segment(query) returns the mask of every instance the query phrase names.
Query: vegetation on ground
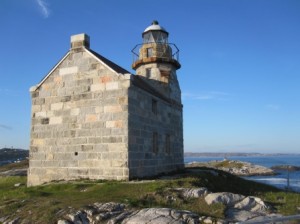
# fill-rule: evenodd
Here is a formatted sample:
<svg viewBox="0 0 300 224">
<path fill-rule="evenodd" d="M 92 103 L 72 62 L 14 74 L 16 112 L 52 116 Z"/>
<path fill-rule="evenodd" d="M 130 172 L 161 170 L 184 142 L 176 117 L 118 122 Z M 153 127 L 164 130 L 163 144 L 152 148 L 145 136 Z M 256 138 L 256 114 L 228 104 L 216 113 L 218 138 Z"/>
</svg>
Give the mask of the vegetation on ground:
<svg viewBox="0 0 300 224">
<path fill-rule="evenodd" d="M 4 166 L 0 166 L 0 172 L 2 172 L 10 170 L 19 169 L 23 169 L 28 167 L 29 163 L 28 159 L 24 160 L 23 160 L 19 162 L 13 163 L 8 164 Z"/>
<path fill-rule="evenodd" d="M 128 205 L 133 208 L 160 207 L 168 207 L 172 208 L 192 211 L 201 215 L 205 215 L 220 218 L 224 218 L 224 211 L 225 207 L 221 204 L 207 205 L 203 197 L 198 199 L 185 199 L 172 189 L 179 187 L 193 188 L 202 187 L 207 187 L 209 191 L 216 192 L 229 192 L 241 194 L 248 196 L 252 195 L 260 197 L 275 207 L 279 213 L 286 215 L 297 214 L 297 207 L 300 207 L 300 193 L 284 192 L 270 186 L 246 180 L 222 171 L 206 168 L 189 168 L 181 173 L 162 178 L 158 178 L 154 180 L 148 180 L 124 182 L 116 181 L 94 181 L 84 180 L 69 182 L 59 182 L 33 187 L 26 188 L 26 177 L 0 177 L 0 217 L 10 216 L 28 220 L 29 223 L 55 223 L 55 221 L 67 208 L 71 207 L 75 209 L 79 209 L 96 202 L 120 202 Z"/>
</svg>

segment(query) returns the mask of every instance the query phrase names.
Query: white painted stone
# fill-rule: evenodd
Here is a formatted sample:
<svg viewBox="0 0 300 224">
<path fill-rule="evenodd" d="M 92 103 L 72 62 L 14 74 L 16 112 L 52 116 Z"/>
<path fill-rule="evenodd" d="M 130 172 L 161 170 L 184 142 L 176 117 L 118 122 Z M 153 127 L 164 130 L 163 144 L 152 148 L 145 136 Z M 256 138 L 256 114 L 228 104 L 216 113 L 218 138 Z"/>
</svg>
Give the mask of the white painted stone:
<svg viewBox="0 0 300 224">
<path fill-rule="evenodd" d="M 51 119 L 50 117 L 49 124 L 61 124 L 62 122 L 62 117 L 52 117 Z"/>
<path fill-rule="evenodd" d="M 42 112 L 38 112 L 34 115 L 37 117 L 46 117 L 46 112 L 44 111 L 40 111 Z"/>
<path fill-rule="evenodd" d="M 78 72 L 78 67 L 76 66 L 72 66 L 74 67 L 61 68 L 59 71 L 59 75 L 64 75 L 76 73 Z"/>
<path fill-rule="evenodd" d="M 51 110 L 61 110 L 63 107 L 63 103 L 61 102 L 59 103 L 57 103 L 51 104 Z"/>
<path fill-rule="evenodd" d="M 109 82 L 107 83 L 106 84 L 106 90 L 115 90 L 119 88 L 119 83 L 117 82 Z"/>
<path fill-rule="evenodd" d="M 95 84 L 91 85 L 91 90 L 92 92 L 97 91 L 101 91 L 105 90 L 105 84 Z"/>
<path fill-rule="evenodd" d="M 125 73 L 127 74 L 124 74 L 124 79 L 130 80 L 132 76 L 133 75 L 129 73 Z"/>
<path fill-rule="evenodd" d="M 80 109 L 79 108 L 78 108 L 71 109 L 71 113 L 70 111 L 71 116 L 75 116 L 79 115 L 80 111 Z"/>
</svg>

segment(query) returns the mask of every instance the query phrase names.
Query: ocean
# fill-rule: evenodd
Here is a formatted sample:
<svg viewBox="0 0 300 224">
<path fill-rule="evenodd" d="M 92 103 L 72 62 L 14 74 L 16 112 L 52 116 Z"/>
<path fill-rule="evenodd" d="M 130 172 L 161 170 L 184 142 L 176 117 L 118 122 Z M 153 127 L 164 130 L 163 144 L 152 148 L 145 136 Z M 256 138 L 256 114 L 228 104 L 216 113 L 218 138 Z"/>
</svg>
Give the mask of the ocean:
<svg viewBox="0 0 300 224">
<path fill-rule="evenodd" d="M 295 191 L 300 192 L 300 171 L 277 171 L 278 174 L 274 176 L 258 176 L 244 177 L 247 179 L 263 183 L 272 185 L 281 189 L 286 189 L 289 185 L 289 189 Z M 281 155 L 259 156 L 227 156 L 226 158 L 230 160 L 236 160 L 248 162 L 266 167 L 270 167 L 280 165 L 287 165 L 300 166 L 300 155 L 296 155 Z M 185 163 L 194 162 L 205 162 L 215 160 L 223 160 L 225 157 L 185 157 Z"/>
</svg>

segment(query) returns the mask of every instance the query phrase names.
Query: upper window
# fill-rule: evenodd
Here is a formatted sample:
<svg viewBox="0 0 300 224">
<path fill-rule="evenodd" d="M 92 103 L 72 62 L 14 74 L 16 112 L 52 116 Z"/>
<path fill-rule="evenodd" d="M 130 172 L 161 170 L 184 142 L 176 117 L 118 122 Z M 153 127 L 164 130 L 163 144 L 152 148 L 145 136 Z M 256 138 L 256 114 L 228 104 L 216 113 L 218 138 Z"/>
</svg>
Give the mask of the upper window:
<svg viewBox="0 0 300 224">
<path fill-rule="evenodd" d="M 154 99 L 152 99 L 152 112 L 155 114 L 157 114 L 157 101 Z"/>
<path fill-rule="evenodd" d="M 170 135 L 168 134 L 166 134 L 165 139 L 165 150 L 166 154 L 170 155 Z"/>
<path fill-rule="evenodd" d="M 152 57 L 153 55 L 153 49 L 151 48 L 147 48 L 147 57 Z"/>
<path fill-rule="evenodd" d="M 152 145 L 153 149 L 152 147 L 153 153 L 157 154 L 158 152 L 158 136 L 157 132 L 153 132 Z"/>
<path fill-rule="evenodd" d="M 149 78 L 151 77 L 151 68 L 146 68 L 146 77 Z"/>
</svg>

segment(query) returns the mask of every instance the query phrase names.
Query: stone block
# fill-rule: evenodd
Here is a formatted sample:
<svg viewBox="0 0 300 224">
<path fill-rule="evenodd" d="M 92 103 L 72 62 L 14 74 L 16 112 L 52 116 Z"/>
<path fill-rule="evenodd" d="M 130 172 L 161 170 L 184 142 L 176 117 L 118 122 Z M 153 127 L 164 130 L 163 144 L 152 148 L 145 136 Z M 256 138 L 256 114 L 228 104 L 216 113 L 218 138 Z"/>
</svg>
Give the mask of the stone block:
<svg viewBox="0 0 300 224">
<path fill-rule="evenodd" d="M 65 168 L 72 167 L 78 167 L 78 160 L 62 160 L 58 161 L 59 163 L 59 167 L 67 167 Z"/>
<path fill-rule="evenodd" d="M 101 157 L 101 153 L 89 152 L 86 154 L 86 158 L 89 160 L 96 160 L 100 161 Z"/>
<path fill-rule="evenodd" d="M 99 82 L 102 83 L 108 83 L 112 81 L 112 77 L 110 76 L 103 76 L 99 78 Z"/>
<path fill-rule="evenodd" d="M 78 72 L 78 66 L 75 66 L 71 67 L 63 68 L 59 69 L 59 75 L 64 75 L 73 74 Z"/>
<path fill-rule="evenodd" d="M 122 137 L 118 136 L 105 136 L 103 137 L 102 138 L 102 142 L 105 143 L 118 143 L 123 142 L 123 141 Z"/>
<path fill-rule="evenodd" d="M 37 139 L 33 139 L 32 142 L 32 146 L 39 146 L 39 147 L 44 145 L 44 139 L 40 139 L 36 138 Z"/>
<path fill-rule="evenodd" d="M 84 152 L 89 152 L 93 151 L 94 146 L 92 145 L 81 145 L 81 151 Z"/>
<path fill-rule="evenodd" d="M 114 90 L 119 89 L 119 83 L 117 82 L 109 82 L 105 84 L 106 90 Z"/>
<path fill-rule="evenodd" d="M 128 147 L 127 149 L 127 144 L 125 143 L 115 143 L 113 144 L 108 144 L 107 148 L 109 152 L 120 152 L 122 151 L 127 153 Z"/>
<path fill-rule="evenodd" d="M 108 144 L 98 144 L 94 145 L 94 151 L 98 153 L 99 151 L 99 153 L 102 152 L 107 152 L 108 150 Z"/>
<path fill-rule="evenodd" d="M 111 105 L 107 106 L 104 106 L 104 113 L 113 113 L 120 112 L 122 111 L 122 107 L 120 105 L 116 105 L 112 106 Z"/>
<path fill-rule="evenodd" d="M 57 103 L 51 104 L 51 110 L 61 110 L 63 107 L 63 103 L 61 102 L 59 103 Z"/>
<path fill-rule="evenodd" d="M 99 91 L 104 91 L 105 89 L 105 84 L 99 83 L 100 84 L 95 84 L 91 85 L 91 90 L 92 92 Z"/>
<path fill-rule="evenodd" d="M 128 165 L 126 161 L 122 160 L 112 160 L 111 164 L 113 168 L 114 167 L 128 167 Z"/>
<path fill-rule="evenodd" d="M 39 105 L 32 105 L 31 109 L 33 113 L 40 112 L 41 110 L 41 106 Z"/>
<path fill-rule="evenodd" d="M 36 112 L 35 115 L 35 117 L 43 117 L 43 118 L 47 116 L 47 113 L 44 111 L 39 111 L 41 112 Z"/>
<path fill-rule="evenodd" d="M 61 161 L 55 160 L 46 160 L 42 162 L 42 166 L 45 167 L 51 167 L 58 168 L 59 166 L 59 162 Z"/>
<path fill-rule="evenodd" d="M 115 121 L 106 121 L 105 125 L 107 129 L 108 128 L 123 128 L 123 122 L 122 120 L 119 120 Z"/>
<path fill-rule="evenodd" d="M 73 108 L 75 109 L 71 109 L 70 114 L 71 116 L 75 116 L 79 115 L 80 111 L 80 108 Z"/>
<path fill-rule="evenodd" d="M 63 119 L 61 118 L 63 117 L 51 117 L 49 121 L 49 123 L 50 125 L 55 124 L 61 124 Z"/>
<path fill-rule="evenodd" d="M 94 122 L 98 121 L 98 116 L 95 114 L 90 114 L 86 115 L 85 121 L 88 122 Z"/>
<path fill-rule="evenodd" d="M 72 177 L 79 178 L 77 177 L 83 176 L 87 177 L 89 172 L 89 169 L 85 168 L 69 168 L 68 170 L 68 174 Z"/>
<path fill-rule="evenodd" d="M 80 145 L 85 144 L 87 143 L 87 138 L 83 137 L 79 137 L 77 138 L 72 138 L 72 143 L 75 144 L 82 144 Z"/>
<path fill-rule="evenodd" d="M 88 143 L 91 144 L 97 144 L 102 143 L 102 139 L 100 135 L 99 137 L 89 137 L 88 139 Z"/>
<path fill-rule="evenodd" d="M 89 176 L 96 176 L 103 175 L 103 170 L 98 168 L 90 168 L 89 171 Z"/>
</svg>

